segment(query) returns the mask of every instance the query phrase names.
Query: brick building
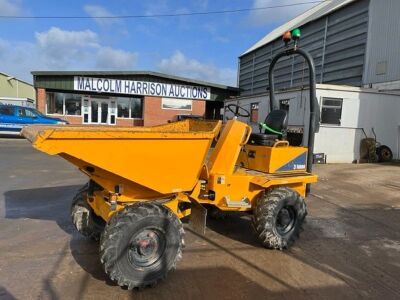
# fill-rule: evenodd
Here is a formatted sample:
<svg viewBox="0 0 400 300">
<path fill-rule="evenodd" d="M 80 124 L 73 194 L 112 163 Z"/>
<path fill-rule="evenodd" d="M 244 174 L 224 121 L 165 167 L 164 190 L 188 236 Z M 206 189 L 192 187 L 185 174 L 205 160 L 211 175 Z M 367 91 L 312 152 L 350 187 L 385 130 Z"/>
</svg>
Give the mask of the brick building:
<svg viewBox="0 0 400 300">
<path fill-rule="evenodd" d="M 192 115 L 201 116 L 208 119 L 220 119 L 220 110 L 223 106 L 223 100 L 239 95 L 237 88 L 196 80 L 190 79 L 154 72 L 125 72 L 103 71 L 33 71 L 33 78 L 37 99 L 37 109 L 47 115 L 59 117 L 68 121 L 72 124 L 93 124 L 131 126 L 149 126 L 163 124 L 176 119 L 178 115 Z"/>
</svg>

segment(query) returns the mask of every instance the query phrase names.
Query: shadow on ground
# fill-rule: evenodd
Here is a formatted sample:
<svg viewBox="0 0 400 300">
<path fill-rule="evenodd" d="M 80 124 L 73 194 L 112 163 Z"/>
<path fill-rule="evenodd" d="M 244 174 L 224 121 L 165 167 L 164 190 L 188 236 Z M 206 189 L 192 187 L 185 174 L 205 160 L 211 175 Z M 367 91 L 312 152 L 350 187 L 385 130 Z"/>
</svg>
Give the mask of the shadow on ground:
<svg viewBox="0 0 400 300">
<path fill-rule="evenodd" d="M 290 251 L 274 252 L 261 248 L 252 231 L 249 215 L 230 216 L 225 220 L 207 220 L 211 236 L 200 236 L 189 230 L 189 234 L 201 240 L 219 256 L 231 258 L 241 264 L 246 266 L 246 270 L 237 269 L 236 265 L 207 268 L 200 267 L 181 269 L 171 273 L 167 280 L 156 287 L 132 294 L 132 298 L 184 299 L 193 298 L 211 299 L 248 298 L 260 299 L 273 297 L 320 298 L 349 298 L 372 297 L 391 299 L 400 298 L 400 292 L 398 288 L 400 281 L 400 235 L 394 225 L 387 225 L 400 220 L 400 210 L 382 205 L 371 205 L 363 208 L 335 207 L 335 217 L 309 216 L 302 237 Z M 65 250 L 67 254 L 69 248 L 75 261 L 87 272 L 75 290 L 79 297 L 88 292 L 88 286 L 91 276 L 111 286 L 115 286 L 104 273 L 98 257 L 98 244 L 77 235 L 70 222 L 69 213 L 71 199 L 81 186 L 65 186 L 11 191 L 5 192 L 5 217 L 9 219 L 25 218 L 54 221 L 63 230 L 72 236 Z M 306 272 L 301 278 L 293 279 L 292 273 L 298 273 L 300 270 L 315 270 L 340 282 L 339 286 L 327 286 Z M 46 288 L 54 298 L 58 297 L 51 282 L 60 265 L 56 264 L 45 280 Z M 245 244 L 244 250 L 237 252 L 230 247 L 232 240 Z M 280 271 L 270 269 L 274 262 L 268 262 L 267 257 L 274 257 L 280 261 Z M 282 292 L 268 290 L 268 281 L 282 286 Z M 265 280 L 266 284 L 261 286 L 243 273 L 252 273 L 259 282 Z M 12 299 L 5 289 L 0 288 L 0 292 Z M 334 205 L 321 201 L 319 205 Z M 308 284 L 316 279 L 314 287 Z M 303 282 L 307 288 L 302 288 Z"/>
<path fill-rule="evenodd" d="M 238 242 L 256 247 L 262 247 L 255 234 L 254 235 L 254 231 L 250 214 L 244 213 L 230 213 L 225 215 L 223 219 L 217 219 L 210 217 L 207 218 L 207 228 L 211 229 L 211 230 Z"/>
<path fill-rule="evenodd" d="M 5 300 L 11 300 L 18 299 L 16 298 L 10 293 L 9 293 L 7 289 L 1 286 L 0 287 L 0 299 Z"/>
<path fill-rule="evenodd" d="M 74 196 L 81 187 L 81 185 L 72 185 L 70 186 L 66 186 L 52 187 L 29 189 L 8 191 L 4 193 L 5 201 L 5 218 L 12 219 L 24 218 L 55 221 L 61 229 L 68 233 L 73 233 L 73 227 L 70 221 L 70 217 L 69 215 L 71 202 Z"/>
<path fill-rule="evenodd" d="M 20 135 L 10 134 L 1 134 L 0 139 L 25 139 L 24 137 Z"/>
</svg>

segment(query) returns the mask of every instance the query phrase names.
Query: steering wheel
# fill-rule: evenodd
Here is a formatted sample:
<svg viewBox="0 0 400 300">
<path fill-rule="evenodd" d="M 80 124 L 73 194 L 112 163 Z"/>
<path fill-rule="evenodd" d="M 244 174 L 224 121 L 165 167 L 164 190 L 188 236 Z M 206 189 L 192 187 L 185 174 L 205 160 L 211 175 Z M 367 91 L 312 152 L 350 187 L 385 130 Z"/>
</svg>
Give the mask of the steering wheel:
<svg viewBox="0 0 400 300">
<path fill-rule="evenodd" d="M 250 116 L 250 112 L 243 108 L 238 105 L 234 104 L 230 104 L 225 107 L 236 116 L 242 117 L 246 118 Z M 242 111 L 242 113 L 239 112 Z"/>
</svg>

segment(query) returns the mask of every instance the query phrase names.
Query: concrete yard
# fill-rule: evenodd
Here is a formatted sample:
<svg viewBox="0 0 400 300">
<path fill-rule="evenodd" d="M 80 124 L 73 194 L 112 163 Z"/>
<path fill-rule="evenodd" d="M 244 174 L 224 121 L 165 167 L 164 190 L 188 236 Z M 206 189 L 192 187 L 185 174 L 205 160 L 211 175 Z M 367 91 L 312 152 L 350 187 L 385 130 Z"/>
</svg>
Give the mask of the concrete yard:
<svg viewBox="0 0 400 300">
<path fill-rule="evenodd" d="M 183 257 L 176 271 L 169 274 L 167 280 L 152 288 L 132 292 L 122 289 L 109 280 L 103 272 L 98 256 L 98 247 L 96 243 L 82 237 L 75 231 L 70 221 L 69 212 L 70 201 L 75 193 L 86 181 L 86 177 L 61 158 L 48 156 L 33 149 L 27 141 L 20 139 L 0 139 L 0 299 L 347 299 L 367 298 L 384 299 L 400 299 L 400 166 L 371 164 L 355 165 L 320 165 L 314 169 L 321 179 L 313 188 L 307 203 L 309 212 L 301 237 L 289 251 L 273 251 L 261 248 L 252 232 L 249 216 L 235 216 L 222 221 L 209 221 L 206 237 L 196 235 L 186 227 L 186 246 Z"/>
</svg>

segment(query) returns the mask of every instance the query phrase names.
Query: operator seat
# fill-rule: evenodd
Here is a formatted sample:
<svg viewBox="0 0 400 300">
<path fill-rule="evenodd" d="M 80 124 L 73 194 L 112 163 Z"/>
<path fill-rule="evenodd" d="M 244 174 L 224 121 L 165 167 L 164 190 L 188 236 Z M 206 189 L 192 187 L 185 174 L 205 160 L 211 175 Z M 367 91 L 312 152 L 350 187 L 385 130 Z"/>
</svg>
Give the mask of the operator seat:
<svg viewBox="0 0 400 300">
<path fill-rule="evenodd" d="M 257 145 L 272 146 L 276 140 L 286 140 L 287 134 L 288 118 L 288 114 L 286 110 L 272 110 L 267 116 L 264 123 L 267 127 L 263 133 L 255 133 L 251 134 L 248 144 Z M 260 124 L 260 129 L 262 128 Z"/>
</svg>

